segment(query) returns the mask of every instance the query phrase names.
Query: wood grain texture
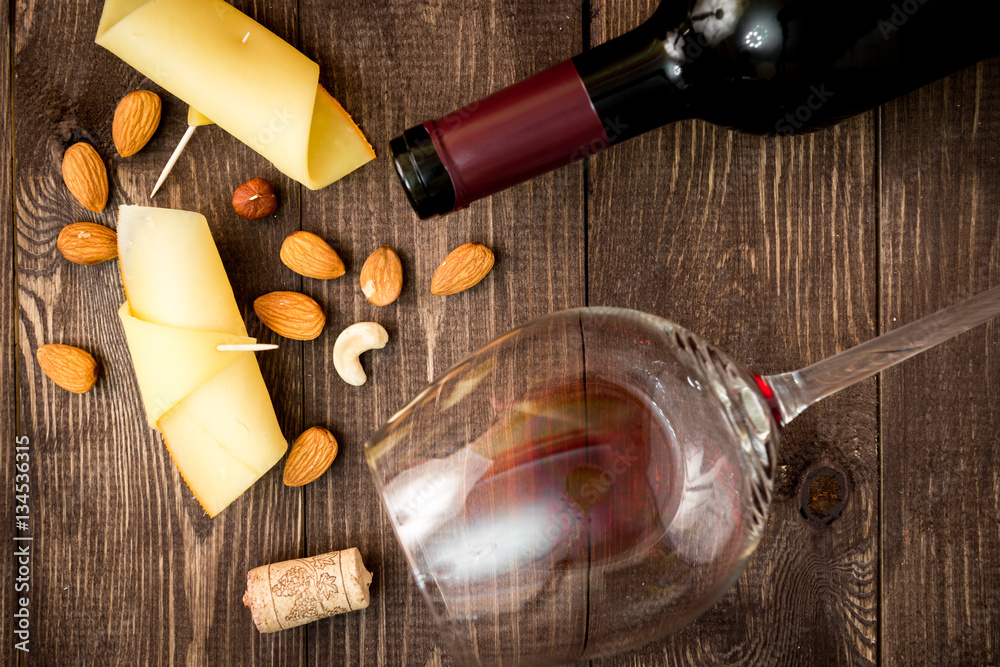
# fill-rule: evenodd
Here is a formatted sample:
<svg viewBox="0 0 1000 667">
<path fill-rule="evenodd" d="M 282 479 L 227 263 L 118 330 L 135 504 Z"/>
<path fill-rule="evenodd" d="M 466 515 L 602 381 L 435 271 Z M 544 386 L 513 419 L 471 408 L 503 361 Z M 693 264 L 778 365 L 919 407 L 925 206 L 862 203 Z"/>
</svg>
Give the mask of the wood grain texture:
<svg viewBox="0 0 1000 667">
<path fill-rule="evenodd" d="M 281 485 L 280 470 L 273 470 L 214 521 L 208 518 L 183 483 L 157 434 L 147 427 L 116 310 L 124 298 L 115 261 L 90 267 L 66 263 L 55 249 L 56 236 L 64 224 L 85 219 L 114 227 L 118 205 L 143 202 L 186 124 L 186 107 L 165 93 L 163 126 L 139 155 L 123 160 L 114 151 L 110 129 L 115 104 L 126 92 L 151 85 L 127 65 L 93 43 L 103 3 L 97 0 L 56 7 L 50 3 L 17 3 L 15 19 L 15 75 L 19 83 L 14 92 L 17 191 L 20 399 L 23 432 L 35 442 L 34 479 L 36 498 L 32 614 L 35 620 L 31 658 L 38 664 L 251 664 L 297 661 L 302 651 L 301 632 L 259 637 L 240 602 L 247 570 L 270 560 L 300 555 L 302 538 L 300 496 Z M 201 129 L 156 200 L 156 205 L 197 210 L 207 216 L 251 335 L 262 336 L 262 326 L 251 316 L 252 299 L 270 289 L 297 287 L 297 280 L 276 273 L 278 248 L 285 234 L 299 227 L 298 187 L 217 127 Z M 58 171 L 64 148 L 80 139 L 94 144 L 108 166 L 112 189 L 108 208 L 101 214 L 86 213 L 67 193 Z M 90 393 L 80 396 L 62 391 L 41 375 L 33 358 L 37 346 L 55 341 L 91 350 L 102 364 L 102 378 Z M 276 218 L 251 224 L 236 217 L 229 202 L 236 185 L 258 174 L 276 182 L 283 204 Z M 261 356 L 261 369 L 268 385 L 277 396 L 301 396 L 301 347 L 291 344 L 278 355 Z M 277 8 L 258 17 L 273 29 L 294 37 L 294 11 Z M 301 401 L 277 402 L 278 416 L 287 434 L 301 425 Z M 253 2 L 236 3 L 253 14 Z"/>
<path fill-rule="evenodd" d="M 18 463 L 26 462 L 30 464 L 30 450 L 27 462 L 16 459 L 15 440 L 19 434 L 17 420 L 16 381 L 16 281 L 14 251 L 15 239 L 12 186 L 12 155 L 10 143 L 11 119 L 10 81 L 11 73 L 10 48 L 4 48 L 0 54 L 0 100 L 2 104 L 0 115 L 0 269 L 4 272 L 0 283 L 0 347 L 3 351 L 0 357 L 0 385 L 6 399 L 0 409 L 0 450 L 3 456 L 1 477 L 4 491 L 0 503 L 0 510 L 7 519 L 3 521 L 0 530 L 0 539 L 4 544 L 17 546 L 12 538 L 18 533 L 11 517 L 15 515 L 16 505 L 15 481 L 24 483 L 24 479 L 16 479 Z M 25 591 L 16 591 L 16 581 L 18 565 L 11 557 L 0 559 L 0 580 L 8 582 L 12 588 L 0 595 L 0 618 L 11 619 L 18 608 L 17 601 Z M 3 631 L 0 635 L 0 663 L 13 664 L 22 657 L 13 645 L 20 639 L 14 636 L 15 624 L 11 621 L 5 621 Z M 0 8 L 0 40 L 5 45 L 10 45 L 10 5 Z M 30 471 L 27 485 L 30 492 Z"/>
<path fill-rule="evenodd" d="M 631 141 L 589 160 L 589 305 L 626 306 L 660 315 L 699 333 L 759 374 L 793 370 L 875 336 L 877 323 L 876 127 L 874 115 L 867 114 L 831 129 L 803 137 L 776 140 L 735 134 L 700 122 L 682 122 Z M 736 586 L 695 623 L 674 636 L 630 654 L 594 661 L 595 665 L 767 664 L 772 665 L 872 664 L 877 657 L 878 485 L 876 384 L 872 379 L 810 409 L 784 431 L 774 501 L 766 533 Z M 843 515 L 826 528 L 815 527 L 800 514 L 799 488 L 805 476 L 818 467 L 832 464 L 846 471 L 850 493 Z M 600 43 L 637 25 L 656 3 L 594 3 L 593 44 Z"/>
<path fill-rule="evenodd" d="M 305 489 L 305 515 L 308 553 L 358 546 L 374 575 L 372 608 L 308 627 L 308 664 L 420 665 L 441 660 L 435 629 L 386 518 L 361 452 L 364 441 L 428 382 L 465 356 L 501 333 L 543 313 L 584 304 L 582 165 L 575 165 L 499 195 L 444 219 L 418 221 L 407 203 L 386 153 L 387 142 L 406 128 L 460 107 L 581 50 L 581 14 L 573 1 L 537 2 L 529 0 L 477 2 L 461 0 L 421 3 L 366 2 L 343 6 L 332 22 L 328 2 L 305 0 L 299 3 L 303 50 L 322 64 L 322 81 L 359 121 L 380 158 L 324 191 L 303 194 L 303 228 L 323 235 L 340 251 L 349 271 L 335 281 L 306 281 L 328 308 L 328 332 L 305 348 L 305 422 L 329 427 L 342 443 L 333 472 Z M 340 331 L 356 321 L 379 321 L 389 331 L 390 344 L 362 359 L 371 379 L 358 389 L 342 384 L 332 366 L 332 346 Z M 494 251 L 497 262 L 491 274 L 472 290 L 445 298 L 429 293 L 433 272 L 451 249 L 471 240 L 483 243 Z M 358 273 L 368 254 L 383 243 L 395 248 L 403 263 L 405 287 L 398 301 L 382 309 L 369 304 L 359 290 Z"/>
<path fill-rule="evenodd" d="M 1000 464 L 1000 321 L 995 320 L 883 374 L 881 416 L 883 525 L 882 654 L 886 665 L 937 664 L 1000 664 Z M 882 189 L 882 328 L 888 330 L 1000 284 L 1000 61 L 995 58 L 887 105 L 882 112 L 882 159 L 884 178 Z"/>
<path fill-rule="evenodd" d="M 313 424 L 329 427 L 341 444 L 330 473 L 299 490 L 281 484 L 282 462 L 214 521 L 206 518 L 177 473 L 158 435 L 147 428 L 116 311 L 124 297 L 115 263 L 86 267 L 65 263 L 54 246 L 63 225 L 85 219 L 114 227 L 117 205 L 142 202 L 186 126 L 186 107 L 92 42 L 103 2 L 18 0 L 0 20 L 3 115 L 0 120 L 0 182 L 4 182 L 0 255 L 9 282 L 0 294 L 1 341 L 11 353 L 0 360 L 0 379 L 16 398 L 0 411 L 0 435 L 11 449 L 15 427 L 32 441 L 32 652 L 28 664 L 450 665 L 380 503 L 361 451 L 365 439 L 430 380 L 497 335 L 546 312 L 583 304 L 632 307 L 666 317 L 696 331 L 760 374 L 794 370 L 1000 282 L 1000 167 L 996 161 L 1000 107 L 1000 62 L 990 61 L 832 129 L 788 140 L 742 136 L 699 122 L 678 123 L 439 219 L 418 222 L 397 183 L 384 146 L 403 129 L 454 109 L 574 54 L 636 26 L 656 5 L 650 0 L 425 0 L 405 3 L 235 0 L 234 4 L 321 63 L 321 82 L 358 121 L 380 158 L 322 191 L 306 191 L 217 127 L 200 128 L 155 203 L 206 214 L 251 334 L 282 349 L 257 356 L 288 440 Z M 769 528 L 738 584 L 696 623 L 671 638 L 590 665 L 994 664 L 1000 661 L 1000 459 L 1000 323 L 993 322 L 874 380 L 866 381 L 810 409 L 786 430 Z M 375 575 L 370 609 L 271 635 L 258 635 L 240 601 L 247 570 L 260 564 L 357 546 Z M 328 314 L 327 330 L 315 341 L 292 343 L 265 329 L 251 309 L 253 298 L 276 289 L 300 290 L 318 300 Z M 133 158 L 119 159 L 110 140 L 112 111 L 123 94 L 145 86 L 163 94 L 163 123 L 149 145 Z M 65 148 L 78 139 L 93 143 L 109 168 L 112 198 L 102 215 L 84 211 L 63 187 L 58 168 Z M 98 356 L 104 375 L 90 394 L 70 395 L 43 377 L 33 357 L 38 344 L 78 344 Z M 497 264 L 485 281 L 459 296 L 434 297 L 429 290 L 431 274 L 452 247 L 479 240 L 496 252 Z M 299 278 L 278 261 L 280 242 L 298 228 L 321 234 L 342 255 L 348 274 L 331 282 Z M 359 389 L 342 384 L 331 365 L 333 343 L 343 327 L 369 319 L 389 329 L 389 345 L 362 358 L 371 380 Z M 800 515 L 799 487 L 806 474 L 824 464 L 846 471 L 849 497 L 843 515 L 823 529 Z M 376 309 L 361 294 L 357 275 L 368 253 L 386 243 L 403 258 L 405 287 L 397 303 Z M 236 218 L 229 203 L 234 188 L 255 175 L 275 182 L 281 203 L 276 217 L 252 223 Z M 7 628 L 0 659 L 8 664 L 14 638 Z M 7 619 L 15 596 L 8 588 L 0 610 Z M 10 489 L 15 469 L 10 455 L 2 476 Z M 10 557 L 0 560 L 0 576 L 13 572 Z M 12 538 L 9 519 L 0 539 Z"/>
<path fill-rule="evenodd" d="M 795 369 L 874 336 L 875 292 L 863 275 L 874 275 L 873 120 L 869 115 L 819 135 L 777 142 L 738 136 L 698 123 L 685 123 L 592 160 L 590 262 L 603 269 L 591 272 L 590 305 L 624 305 L 667 317 L 703 335 L 760 374 Z M 594 664 L 864 664 L 875 660 L 877 545 L 876 385 L 870 380 L 809 410 L 786 430 L 779 456 L 779 469 L 769 527 L 739 584 L 714 608 L 674 638 L 633 655 Z M 801 482 L 815 468 L 833 462 L 847 471 L 851 496 L 844 514 L 827 528 L 817 528 L 802 519 L 798 494 Z M 654 191 L 628 184 L 639 178 L 635 164 L 678 185 Z M 835 164 L 826 174 L 809 174 L 809 164 Z M 671 165 L 677 145 L 692 152 Z"/>
</svg>

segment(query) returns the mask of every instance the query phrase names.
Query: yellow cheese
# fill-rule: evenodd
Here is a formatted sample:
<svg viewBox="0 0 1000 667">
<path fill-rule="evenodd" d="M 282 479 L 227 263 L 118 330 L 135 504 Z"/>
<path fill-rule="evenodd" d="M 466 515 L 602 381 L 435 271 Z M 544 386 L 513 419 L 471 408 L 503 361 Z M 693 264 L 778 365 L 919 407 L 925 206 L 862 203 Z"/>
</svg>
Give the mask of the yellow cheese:
<svg viewBox="0 0 1000 667">
<path fill-rule="evenodd" d="M 198 111 L 193 107 L 189 107 L 188 112 L 188 125 L 197 127 L 214 124 L 211 120 L 203 114 Z"/>
<path fill-rule="evenodd" d="M 267 471 L 285 452 L 287 445 L 278 426 L 268 392 L 252 353 L 235 353 L 238 359 L 195 390 L 160 419 L 159 427 L 166 436 L 178 422 L 189 422 L 197 425 L 228 454 L 259 475 Z"/>
<path fill-rule="evenodd" d="M 374 152 L 350 116 L 319 85 L 319 66 L 269 30 L 222 0 L 106 0 L 96 40 L 136 69 L 189 104 L 272 162 L 279 170 L 312 189 L 323 188 L 374 158 Z"/>
<path fill-rule="evenodd" d="M 160 419 L 159 428 L 174 461 L 185 480 L 209 516 L 215 516 L 246 490 L 284 455 L 287 445 L 275 418 L 272 405 L 255 359 L 251 353 L 235 353 L 239 358 L 190 394 Z"/>
<path fill-rule="evenodd" d="M 251 344 L 257 341 L 253 338 L 164 326 L 137 319 L 131 315 L 129 305 L 125 302 L 118 311 L 127 338 L 135 372 L 142 395 L 149 425 L 154 428 L 164 413 L 205 382 L 245 353 L 221 352 L 216 349 L 219 344 Z"/>
<path fill-rule="evenodd" d="M 210 517 L 214 517 L 255 482 L 261 474 L 249 468 L 227 452 L 220 444 L 216 442 L 194 421 L 179 418 L 163 433 L 164 443 L 183 478 Z"/>
<path fill-rule="evenodd" d="M 120 269 L 128 300 L 119 310 L 149 421 L 159 429 L 179 471 L 210 516 L 215 516 L 248 488 L 283 456 L 287 448 L 254 355 L 246 352 L 218 352 L 216 345 L 256 342 L 247 333 L 224 268 L 204 217 L 190 212 L 123 205 L 120 210 L 118 229 Z"/>
<path fill-rule="evenodd" d="M 204 216 L 192 212 L 134 206 L 122 206 L 119 213 L 118 238 L 120 268 L 132 315 L 143 321 L 179 328 L 246 336 L 247 332 L 221 260 Z"/>
</svg>

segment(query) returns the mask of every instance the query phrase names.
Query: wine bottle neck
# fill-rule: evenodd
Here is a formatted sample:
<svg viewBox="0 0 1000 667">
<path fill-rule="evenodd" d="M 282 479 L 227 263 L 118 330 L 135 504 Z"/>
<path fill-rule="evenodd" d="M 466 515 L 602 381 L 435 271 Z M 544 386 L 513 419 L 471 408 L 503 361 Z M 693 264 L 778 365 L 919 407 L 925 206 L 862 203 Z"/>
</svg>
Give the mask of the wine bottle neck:
<svg viewBox="0 0 1000 667">
<path fill-rule="evenodd" d="M 636 29 L 575 57 L 572 60 L 585 86 L 596 113 L 603 123 L 609 144 L 615 144 L 666 124 L 691 117 L 691 111 L 685 99 L 683 82 L 680 78 L 679 65 L 664 46 L 663 36 L 657 34 L 656 26 L 663 19 L 657 18 L 645 23 Z"/>
</svg>

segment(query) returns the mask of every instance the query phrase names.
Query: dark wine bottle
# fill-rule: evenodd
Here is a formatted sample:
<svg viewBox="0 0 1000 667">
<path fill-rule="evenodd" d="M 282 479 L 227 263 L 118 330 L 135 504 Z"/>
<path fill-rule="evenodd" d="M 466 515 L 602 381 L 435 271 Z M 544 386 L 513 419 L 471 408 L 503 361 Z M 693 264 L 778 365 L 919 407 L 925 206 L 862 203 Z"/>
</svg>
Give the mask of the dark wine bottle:
<svg viewBox="0 0 1000 667">
<path fill-rule="evenodd" d="M 1000 52 L 1000 1 L 973 0 L 969 3 L 926 0 L 664 0 L 649 20 L 630 32 L 443 117 L 412 127 L 388 145 L 399 176 L 416 213 L 424 219 L 467 207 L 471 202 L 595 153 L 634 136 L 680 119 L 699 118 L 743 132 L 786 135 L 819 130 Z"/>
</svg>

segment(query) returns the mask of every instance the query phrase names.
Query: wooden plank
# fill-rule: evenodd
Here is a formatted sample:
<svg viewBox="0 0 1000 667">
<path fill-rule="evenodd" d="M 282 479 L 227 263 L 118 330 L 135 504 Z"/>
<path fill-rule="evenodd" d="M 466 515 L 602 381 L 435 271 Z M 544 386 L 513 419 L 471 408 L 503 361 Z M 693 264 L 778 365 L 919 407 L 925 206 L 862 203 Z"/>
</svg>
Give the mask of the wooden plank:
<svg viewBox="0 0 1000 667">
<path fill-rule="evenodd" d="M 590 159 L 588 268 L 590 305 L 625 306 L 661 315 L 700 334 L 760 374 L 792 370 L 871 338 L 876 332 L 876 131 L 874 115 L 867 114 L 826 131 L 802 137 L 775 139 L 744 136 L 698 122 L 683 122 L 628 142 Z M 878 467 L 875 381 L 871 379 L 810 409 L 786 429 L 780 450 L 772 511 L 763 539 L 735 587 L 697 621 L 675 635 L 628 654 L 593 662 L 597 665 L 762 664 L 872 664 L 877 657 Z M 814 526 L 802 516 L 798 489 L 807 475 L 827 465 L 846 472 L 848 500 L 842 515 L 827 527 Z M 598 44 L 633 27 L 651 12 L 656 3 L 595 3 L 591 43 Z"/>
<path fill-rule="evenodd" d="M 997 664 L 1000 660 L 1000 534 L 997 519 L 1000 508 L 998 431 L 1000 424 L 1000 322 L 995 320 L 883 374 L 881 416 L 883 524 L 882 654 L 887 665 L 934 664 Z M 1000 61 L 992 59 L 885 106 L 882 118 L 882 263 L 881 324 L 886 331 L 1000 284 L 1000 167 L 995 156 L 1000 147 Z"/>
<path fill-rule="evenodd" d="M 121 94 L 150 83 L 92 42 L 102 2 L 89 0 L 71 6 L 19 3 L 13 6 L 14 127 L 0 127 L 0 143 L 13 134 L 15 217 L 4 226 L 3 256 L 17 262 L 17 356 L 0 361 L 0 377 L 18 390 L 19 430 L 32 440 L 32 652 L 39 663 L 260 663 L 439 664 L 442 656 L 430 621 L 379 503 L 361 454 L 362 441 L 428 380 L 497 334 L 542 313 L 584 303 L 587 273 L 591 305 L 626 305 L 665 316 L 698 331 L 758 372 L 777 372 L 808 363 L 1000 282 L 997 171 L 993 158 L 1000 68 L 994 61 L 888 106 L 883 113 L 882 169 L 877 172 L 876 123 L 871 114 L 812 137 L 774 141 L 736 135 L 699 123 L 681 123 L 590 160 L 589 253 L 584 252 L 583 168 L 573 166 L 440 221 L 419 222 L 412 216 L 385 157 L 323 192 L 304 191 L 216 127 L 201 129 L 156 203 L 198 209 L 208 215 L 252 334 L 275 341 L 250 312 L 253 298 L 272 289 L 302 289 L 327 306 L 330 329 L 313 343 L 287 343 L 260 361 L 287 436 L 319 422 L 335 431 L 343 448 L 331 474 L 300 491 L 283 487 L 278 468 L 214 522 L 205 518 L 177 475 L 158 438 L 146 428 L 115 310 L 123 297 L 114 264 L 85 268 L 65 263 L 54 248 L 57 231 L 68 222 L 87 219 L 113 226 L 115 205 L 141 202 L 184 128 L 184 105 L 165 94 L 164 124 L 148 148 L 129 161 L 116 157 L 110 139 L 110 116 Z M 849 664 L 996 663 L 998 652 L 996 432 L 999 324 L 994 323 L 883 376 L 881 409 L 873 380 L 807 411 L 786 433 L 770 528 L 736 588 L 696 623 L 673 638 L 600 664 Z M 580 8 L 571 2 L 447 2 L 395 7 L 371 2 L 337 8 L 311 1 L 268 8 L 254 15 L 323 64 L 323 82 L 356 117 L 382 155 L 386 141 L 407 126 L 465 103 L 580 51 Z M 372 609 L 277 635 L 258 636 L 239 600 L 246 570 L 261 563 L 351 546 L 359 546 L 376 576 Z M 93 142 L 111 169 L 112 206 L 101 215 L 86 214 L 66 193 L 58 173 L 62 150 L 79 138 Z M 44 342 L 70 342 L 94 350 L 104 365 L 104 378 L 88 396 L 69 396 L 40 375 L 33 352 Z M 360 390 L 341 385 L 329 362 L 336 333 L 355 320 L 381 320 L 390 331 L 390 346 L 365 361 L 373 380 Z M 286 234 L 300 227 L 321 233 L 342 252 L 350 273 L 330 283 L 298 279 L 279 263 L 276 250 Z M 430 297 L 429 276 L 449 249 L 468 240 L 484 241 L 497 252 L 498 266 L 484 284 L 458 297 Z M 847 472 L 850 497 L 844 515 L 825 529 L 801 518 L 797 489 L 805 475 L 829 459 Z M 402 255 L 408 284 L 400 301 L 385 309 L 372 308 L 360 294 L 356 276 L 368 252 L 386 242 Z M 234 217 L 227 202 L 235 185 L 257 174 L 276 181 L 283 204 L 276 219 L 248 224 Z M 593 44 L 636 25 L 653 6 L 593 3 Z M 879 498 L 885 497 L 881 596 L 878 589 Z M 8 403 L 0 430 L 12 442 L 16 408 Z M 13 321 L 14 292 L 0 295 L 0 312 Z M 877 437 L 884 443 L 883 486 L 877 487 Z M 8 591 L 0 610 L 7 615 L 14 596 Z M 233 3 L 252 14 L 260 3 Z"/>
<path fill-rule="evenodd" d="M 13 195 L 11 187 L 12 157 L 10 142 L 11 118 L 10 80 L 11 68 L 10 49 L 5 47 L 0 55 L 0 103 L 4 109 L 0 116 L 0 183 L 0 270 L 4 271 L 0 295 L 0 347 L 4 351 L 0 357 L 0 385 L 6 398 L 0 410 L 0 440 L 3 444 L 2 481 L 6 491 L 0 504 L 0 510 L 5 518 L 17 515 L 17 506 L 24 500 L 16 497 L 27 491 L 30 511 L 30 470 L 18 471 L 16 466 L 26 463 L 30 466 L 31 451 L 24 452 L 27 456 L 18 457 L 16 447 L 25 443 L 18 443 L 17 402 L 10 399 L 16 395 L 16 326 L 15 322 L 16 300 L 16 287 L 14 267 L 15 232 L 14 228 Z M 21 613 L 20 598 L 28 598 L 30 581 L 18 581 L 20 565 L 12 554 L 0 560 L 0 576 L 12 589 L 0 596 L 0 615 L 10 623 L 10 631 L 3 632 L 3 644 L 0 648 L 0 663 L 13 664 L 25 655 L 14 648 L 16 643 L 24 640 L 14 633 L 19 629 L 20 619 L 14 620 L 14 612 Z M 13 518 L 7 518 L 0 529 L 0 541 L 17 549 L 23 548 L 24 544 L 14 542 L 14 536 L 18 534 Z M 0 10 L 0 43 L 10 45 L 10 5 Z M 26 631 L 30 634 L 31 608 L 29 599 Z M 14 482 L 27 487 L 16 488 Z M 30 531 L 20 531 L 22 535 L 28 535 Z M 30 642 L 23 647 L 30 649 Z"/>
<path fill-rule="evenodd" d="M 388 140 L 418 122 L 441 115 L 570 56 L 581 49 L 581 19 L 578 5 L 568 0 L 551 2 L 446 0 L 427 4 L 368 2 L 346 4 L 334 13 L 324 1 L 301 1 L 300 30 L 304 51 L 322 64 L 322 81 L 355 117 L 381 157 L 360 172 L 318 193 L 303 192 L 303 227 L 327 237 L 343 256 L 349 271 L 342 279 L 309 285 L 329 312 L 328 332 L 305 348 L 305 425 L 325 424 L 340 438 L 341 452 L 330 473 L 305 489 L 308 553 L 358 546 L 375 575 L 370 609 L 309 626 L 308 663 L 327 664 L 332 656 L 345 664 L 435 664 L 441 657 L 434 627 L 383 511 L 362 454 L 363 441 L 428 382 L 464 356 L 510 328 L 550 311 L 584 304 L 582 167 L 577 165 L 513 189 L 442 220 L 419 221 L 410 210 L 384 151 Z M 333 341 L 344 327 L 365 319 L 381 322 L 389 331 L 390 343 L 365 361 L 371 380 L 361 388 L 346 387 L 337 377 L 331 363 Z M 482 241 L 496 252 L 496 266 L 486 281 L 464 294 L 436 298 L 428 292 L 432 273 L 450 249 L 469 241 Z M 359 291 L 358 272 L 367 255 L 381 244 L 389 244 L 401 255 L 406 283 L 399 301 L 382 309 L 370 305 Z"/>
<path fill-rule="evenodd" d="M 274 560 L 302 553 L 301 494 L 283 487 L 277 468 L 213 521 L 206 517 L 178 475 L 158 436 L 147 428 L 116 311 L 124 298 L 115 262 L 89 267 L 66 263 L 55 249 L 56 234 L 67 222 L 90 220 L 114 227 L 118 204 L 144 203 L 157 175 L 186 126 L 186 106 L 162 91 L 164 121 L 146 150 L 127 160 L 117 157 L 110 136 L 112 114 L 121 95 L 151 83 L 93 42 L 103 2 L 90 0 L 58 7 L 44 3 L 19 3 L 16 8 L 14 117 L 18 246 L 20 403 L 23 430 L 36 446 L 32 480 L 35 491 L 32 658 L 40 664 L 71 664 L 81 659 L 94 664 L 193 664 L 298 662 L 302 652 L 302 632 L 260 637 L 241 603 L 247 569 Z M 271 339 L 251 313 L 252 299 L 272 289 L 296 289 L 299 281 L 278 271 L 277 249 L 284 235 L 299 226 L 298 187 L 218 128 L 202 128 L 156 199 L 156 205 L 199 210 L 208 218 L 251 334 Z M 108 209 L 97 215 L 83 211 L 62 185 L 59 167 L 64 149 L 79 139 L 93 143 L 108 165 L 112 188 Z M 79 397 L 61 390 L 42 376 L 33 358 L 38 345 L 53 342 L 75 344 L 93 351 L 103 366 L 103 377 L 92 392 Z M 301 424 L 301 347 L 286 343 L 279 354 L 261 356 L 261 367 L 286 433 L 295 433 Z M 255 175 L 274 180 L 283 203 L 276 218 L 252 224 L 236 218 L 229 203 L 234 187 Z M 277 7 L 256 16 L 281 35 L 295 37 L 294 7 Z M 252 13 L 255 2 L 234 3 Z"/>
</svg>

